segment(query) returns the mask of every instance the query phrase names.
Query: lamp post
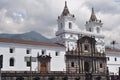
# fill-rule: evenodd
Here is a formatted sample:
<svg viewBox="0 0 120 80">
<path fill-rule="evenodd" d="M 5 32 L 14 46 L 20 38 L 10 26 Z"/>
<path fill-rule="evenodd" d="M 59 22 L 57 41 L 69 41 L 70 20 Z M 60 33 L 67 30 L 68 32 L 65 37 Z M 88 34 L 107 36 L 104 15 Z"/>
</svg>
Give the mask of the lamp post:
<svg viewBox="0 0 120 80">
<path fill-rule="evenodd" d="M 3 66 L 3 55 L 0 55 L 0 80 L 1 80 L 1 69 Z"/>
<path fill-rule="evenodd" d="M 31 60 L 32 56 L 30 56 L 30 80 L 32 80 L 32 61 Z"/>
<path fill-rule="evenodd" d="M 107 73 L 106 74 L 107 80 L 110 80 L 109 71 L 108 66 L 107 69 Z"/>
<path fill-rule="evenodd" d="M 115 47 L 116 41 L 114 39 L 110 44 L 114 45 L 113 46 L 113 50 Z"/>
<path fill-rule="evenodd" d="M 0 80 L 1 80 L 1 67 L 0 69 Z"/>
<path fill-rule="evenodd" d="M 38 57 L 34 57 L 30 56 L 31 57 L 25 57 L 25 61 L 28 62 L 29 62 L 30 66 L 30 80 L 32 80 L 32 62 L 36 62 L 36 58 Z"/>
<path fill-rule="evenodd" d="M 118 74 L 119 72 L 118 76 L 119 80 L 120 80 L 120 68 L 119 66 L 119 70 Z"/>
<path fill-rule="evenodd" d="M 80 56 L 82 53 L 82 43 L 80 41 L 81 37 L 82 39 L 82 34 L 80 34 L 79 33 L 77 42 L 78 52 L 78 63 L 79 69 L 79 73 L 83 72 L 83 67 L 81 65 L 80 62 L 81 64 Z M 82 69 L 81 71 L 81 66 L 82 68 Z"/>
</svg>

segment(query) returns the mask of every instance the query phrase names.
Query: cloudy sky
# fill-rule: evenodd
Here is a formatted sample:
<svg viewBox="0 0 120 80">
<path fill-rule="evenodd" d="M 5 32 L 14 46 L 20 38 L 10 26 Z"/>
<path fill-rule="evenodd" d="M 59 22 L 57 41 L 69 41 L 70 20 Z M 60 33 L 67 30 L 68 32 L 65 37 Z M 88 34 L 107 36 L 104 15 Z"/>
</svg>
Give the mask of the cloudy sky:
<svg viewBox="0 0 120 80">
<path fill-rule="evenodd" d="M 62 13 L 64 6 L 64 4 L 65 0 L 0 0 L 0 33 L 22 33 L 32 31 L 36 31 L 47 37 L 53 37 L 55 36 L 55 32 L 57 29 L 57 17 Z M 120 0 L 66 0 L 67 2 L 70 13 L 75 15 L 76 19 L 76 24 L 82 29 L 86 28 L 85 27 L 85 22 L 88 21 L 91 13 L 91 8 L 94 7 L 96 15 L 98 19 L 101 19 L 104 24 L 102 30 L 103 28 L 103 34 L 104 34 L 106 38 L 105 39 L 107 43 L 108 43 L 113 40 L 115 40 L 120 43 Z"/>
</svg>

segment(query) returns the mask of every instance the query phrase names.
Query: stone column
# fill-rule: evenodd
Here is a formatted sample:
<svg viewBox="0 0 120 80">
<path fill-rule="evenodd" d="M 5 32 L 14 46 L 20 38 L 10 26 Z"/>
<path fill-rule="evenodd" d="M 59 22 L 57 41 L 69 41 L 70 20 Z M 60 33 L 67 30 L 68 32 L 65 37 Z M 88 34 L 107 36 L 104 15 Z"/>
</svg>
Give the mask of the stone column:
<svg viewBox="0 0 120 80">
<path fill-rule="evenodd" d="M 93 63 L 93 72 L 96 73 L 96 60 L 94 58 Z"/>
<path fill-rule="evenodd" d="M 40 72 L 40 62 L 38 60 L 38 72 Z"/>
<path fill-rule="evenodd" d="M 94 64 L 95 70 L 94 72 L 96 73 L 96 60 L 94 60 Z"/>
<path fill-rule="evenodd" d="M 96 60 L 96 70 L 98 74 L 99 71 L 98 68 L 99 70 L 98 65 L 98 60 Z"/>
<path fill-rule="evenodd" d="M 47 63 L 48 71 L 49 73 L 50 70 L 50 62 Z"/>
<path fill-rule="evenodd" d="M 82 58 L 82 73 L 84 73 L 84 60 Z"/>
<path fill-rule="evenodd" d="M 82 60 L 80 58 L 80 73 L 82 73 L 82 63 L 81 62 Z"/>
<path fill-rule="evenodd" d="M 94 60 L 92 60 L 92 71 L 94 74 L 95 69 Z"/>
<path fill-rule="evenodd" d="M 82 58 L 80 62 L 82 63 L 80 64 L 81 66 L 80 65 L 81 73 L 83 73 L 83 61 Z"/>
</svg>

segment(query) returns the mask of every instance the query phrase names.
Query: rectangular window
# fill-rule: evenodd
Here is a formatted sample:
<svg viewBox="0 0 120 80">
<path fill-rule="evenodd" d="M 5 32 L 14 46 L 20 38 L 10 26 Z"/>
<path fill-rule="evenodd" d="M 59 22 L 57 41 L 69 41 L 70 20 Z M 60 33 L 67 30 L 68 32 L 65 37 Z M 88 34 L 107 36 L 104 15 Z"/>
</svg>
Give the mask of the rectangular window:
<svg viewBox="0 0 120 80">
<path fill-rule="evenodd" d="M 69 29 L 72 29 L 72 24 L 73 23 L 69 22 Z"/>
<path fill-rule="evenodd" d="M 71 67 L 74 67 L 74 62 L 71 62 Z"/>
<path fill-rule="evenodd" d="M 31 53 L 31 49 L 27 49 L 26 52 L 26 54 L 30 54 Z"/>
<path fill-rule="evenodd" d="M 42 50 L 41 54 L 42 52 L 42 55 L 45 55 L 46 51 L 47 50 Z"/>
<path fill-rule="evenodd" d="M 31 62 L 29 61 L 27 61 L 26 64 L 27 67 L 30 67 L 31 66 Z"/>
<path fill-rule="evenodd" d="M 59 52 L 57 52 L 56 51 L 55 56 L 59 56 Z"/>
<path fill-rule="evenodd" d="M 89 45 L 84 45 L 84 49 L 85 51 L 89 51 Z"/>
<path fill-rule="evenodd" d="M 46 54 L 45 53 L 44 49 L 43 51 L 42 49 L 42 55 Z"/>
<path fill-rule="evenodd" d="M 110 59 L 108 56 L 107 58 L 108 62 Z"/>
<path fill-rule="evenodd" d="M 9 51 L 10 53 L 14 53 L 14 48 L 10 48 Z"/>
<path fill-rule="evenodd" d="M 115 61 L 117 61 L 117 58 L 115 58 Z"/>
<path fill-rule="evenodd" d="M 100 64 L 100 68 L 102 68 L 103 67 L 101 62 Z"/>
</svg>

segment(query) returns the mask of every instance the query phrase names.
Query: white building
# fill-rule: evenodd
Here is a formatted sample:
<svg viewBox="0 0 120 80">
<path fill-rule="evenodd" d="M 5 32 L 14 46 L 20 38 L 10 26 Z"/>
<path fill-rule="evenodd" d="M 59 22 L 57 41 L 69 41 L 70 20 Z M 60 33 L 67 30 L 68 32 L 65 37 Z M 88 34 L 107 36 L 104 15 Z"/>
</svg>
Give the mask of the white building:
<svg viewBox="0 0 120 80">
<path fill-rule="evenodd" d="M 7 71 L 12 70 L 17 71 L 21 71 L 30 70 L 29 62 L 25 61 L 25 57 L 31 57 L 29 56 L 36 57 L 39 55 L 37 54 L 41 55 L 46 56 L 46 55 L 51 57 L 50 63 L 48 64 L 46 64 L 46 66 L 50 66 L 50 69 L 46 69 L 49 71 L 63 71 L 65 68 L 65 62 L 64 58 L 65 52 L 65 48 L 64 46 L 53 43 L 41 42 L 43 43 L 39 42 L 31 41 L 19 40 L 9 39 L 5 39 L 1 38 L 0 41 L 0 53 L 3 54 L 3 66 L 2 70 Z M 37 71 L 39 69 L 38 66 L 37 62 L 32 62 L 32 69 L 33 71 Z"/>
<path fill-rule="evenodd" d="M 3 54 L 3 66 L 2 70 L 5 71 L 11 71 L 9 70 L 16 71 L 26 71 L 30 70 L 30 62 L 26 62 L 25 59 L 25 57 L 31 57 L 29 56 L 36 57 L 38 56 L 39 58 L 38 62 L 32 62 L 32 70 L 35 71 L 39 70 L 39 71 L 43 70 L 44 71 L 61 71 L 66 70 L 65 55 L 67 49 L 73 49 L 77 48 L 76 43 L 79 37 L 85 36 L 94 37 L 97 42 L 96 46 L 99 53 L 103 54 L 105 50 L 104 43 L 104 37 L 101 32 L 102 28 L 102 24 L 103 24 L 100 19 L 99 21 L 96 16 L 93 7 L 92 10 L 91 16 L 89 20 L 90 21 L 87 21 L 85 25 L 86 27 L 86 31 L 81 30 L 75 23 L 75 16 L 71 14 L 70 13 L 67 6 L 67 4 L 65 1 L 65 6 L 63 11 L 61 15 L 59 16 L 58 17 L 58 29 L 56 33 L 57 43 L 60 43 L 58 44 L 54 43 L 42 42 L 30 41 L 22 40 L 8 39 L 4 39 L 0 38 L 0 54 Z M 48 60 L 45 59 L 49 58 L 48 59 Z M 42 59 L 44 60 L 41 60 Z"/>
<path fill-rule="evenodd" d="M 107 66 L 109 70 L 110 75 L 119 75 L 120 61 L 120 50 L 110 49 L 106 49 L 105 53 L 106 51 L 107 62 Z"/>
</svg>

